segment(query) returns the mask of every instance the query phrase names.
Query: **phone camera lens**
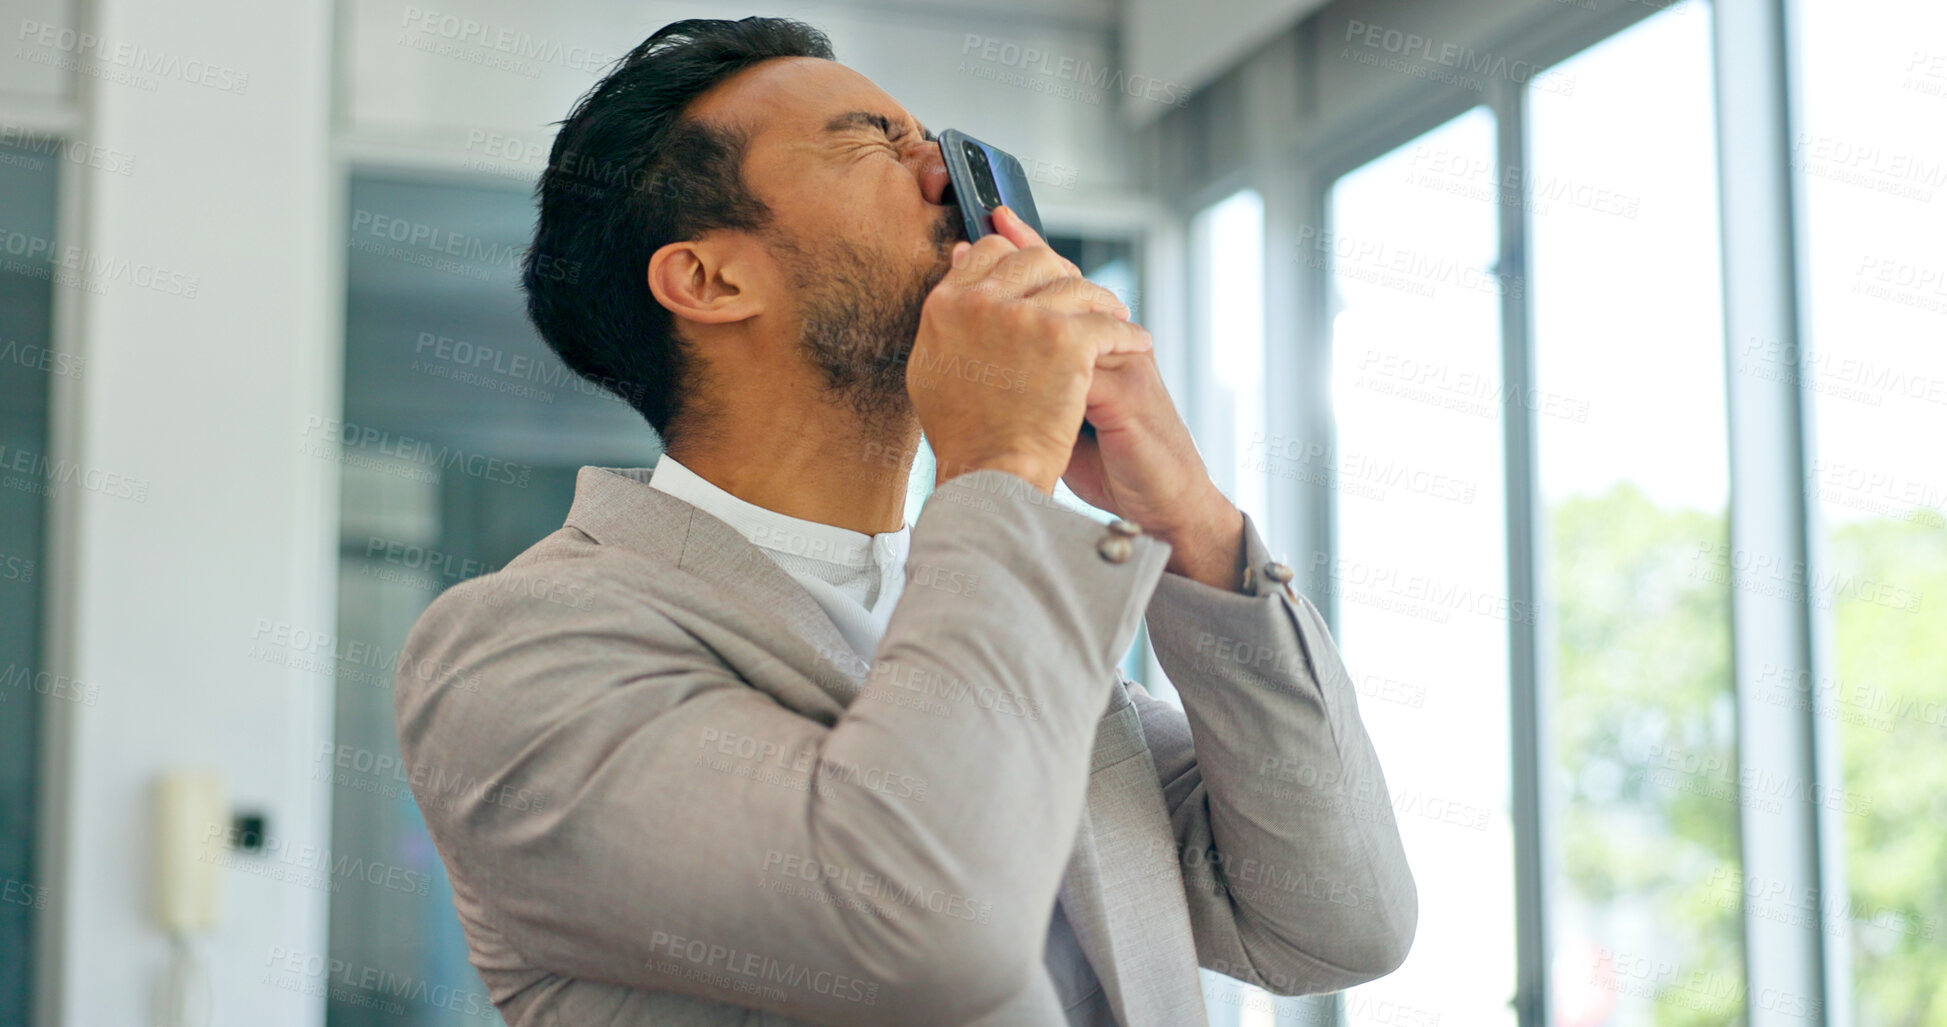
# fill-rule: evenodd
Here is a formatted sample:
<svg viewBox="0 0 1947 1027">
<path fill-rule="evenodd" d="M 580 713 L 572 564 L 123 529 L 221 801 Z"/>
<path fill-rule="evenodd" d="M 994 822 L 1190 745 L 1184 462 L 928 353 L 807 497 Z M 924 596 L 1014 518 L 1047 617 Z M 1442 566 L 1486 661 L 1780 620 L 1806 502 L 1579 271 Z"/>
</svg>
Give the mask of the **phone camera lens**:
<svg viewBox="0 0 1947 1027">
<path fill-rule="evenodd" d="M 976 198 L 985 208 L 991 209 L 1001 204 L 993 169 L 986 153 L 982 148 L 970 142 L 962 144 L 964 151 L 967 156 Z"/>
</svg>

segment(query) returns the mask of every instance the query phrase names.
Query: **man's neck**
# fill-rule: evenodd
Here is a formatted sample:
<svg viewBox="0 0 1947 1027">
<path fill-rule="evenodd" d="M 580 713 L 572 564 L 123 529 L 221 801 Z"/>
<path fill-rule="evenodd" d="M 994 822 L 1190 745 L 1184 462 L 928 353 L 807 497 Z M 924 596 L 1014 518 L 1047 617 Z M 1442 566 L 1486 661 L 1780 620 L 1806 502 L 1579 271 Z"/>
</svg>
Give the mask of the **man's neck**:
<svg viewBox="0 0 1947 1027">
<path fill-rule="evenodd" d="M 747 502 L 786 515 L 872 535 L 903 529 L 908 479 L 920 436 L 917 422 L 909 416 L 892 426 L 868 427 L 840 407 L 815 411 L 775 409 L 743 416 L 714 419 L 709 439 L 678 440 L 668 452 L 682 465 L 719 488 Z"/>
</svg>

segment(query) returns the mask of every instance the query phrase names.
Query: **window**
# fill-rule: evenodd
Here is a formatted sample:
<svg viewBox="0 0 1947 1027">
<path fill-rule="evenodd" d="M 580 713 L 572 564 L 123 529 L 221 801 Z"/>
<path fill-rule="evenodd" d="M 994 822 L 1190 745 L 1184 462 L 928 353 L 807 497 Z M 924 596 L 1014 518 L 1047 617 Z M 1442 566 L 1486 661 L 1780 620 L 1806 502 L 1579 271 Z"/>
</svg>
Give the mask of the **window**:
<svg viewBox="0 0 1947 1027">
<path fill-rule="evenodd" d="M 334 988 L 325 1005 L 329 1027 L 423 1027 L 500 1022 L 469 959 L 446 875 L 410 790 L 412 782 L 453 776 L 452 768 L 401 767 L 394 723 L 392 665 L 357 654 L 395 654 L 425 605 L 448 586 L 493 570 L 562 524 L 580 465 L 651 466 L 657 454 L 654 437 L 624 403 L 568 372 L 530 329 L 516 276 L 531 224 L 532 200 L 522 191 L 354 177 L 351 187 L 338 626 L 335 737 L 320 748 L 314 772 L 332 783 L 331 865 L 374 868 L 361 877 L 330 879 L 330 958 L 347 967 L 375 967 L 457 996 L 452 1003 L 401 1002 L 380 990 Z M 477 257 L 439 259 L 369 229 L 396 217 L 481 241 Z M 441 461 L 437 454 L 458 451 L 490 460 Z"/>
<path fill-rule="evenodd" d="M 1263 198 L 1257 191 L 1239 190 L 1200 211 L 1193 220 L 1190 241 L 1196 257 L 1191 266 L 1195 326 L 1191 336 L 1201 363 L 1190 373 L 1191 391 L 1178 405 L 1188 419 L 1199 409 L 1208 413 L 1199 423 L 1198 446 L 1214 482 L 1239 508 L 1250 514 L 1270 545 L 1268 524 L 1270 495 L 1280 480 L 1279 446 L 1270 436 L 1265 406 L 1267 391 L 1264 369 L 1266 257 Z M 1276 1024 L 1331 1024 L 1336 1014 L 1329 997 L 1283 998 L 1206 969 L 1203 974 L 1207 1014 L 1213 1026 L 1272 1027 Z M 1166 681 L 1149 687 L 1160 695 L 1172 695 Z"/>
<path fill-rule="evenodd" d="M 1727 542 L 1728 467 L 1715 136 L 1711 104 L 1710 24 L 1694 9 L 1653 16 L 1555 68 L 1573 92 L 1529 89 L 1527 199 L 1536 387 L 1525 403 L 1536 429 L 1542 515 L 1543 676 L 1554 716 L 1543 754 L 1554 801 L 1542 811 L 1556 837 L 1550 926 L 1555 1023 L 1639 1025 L 1735 1020 L 1744 1011 L 1739 803 L 1777 801 L 1739 789 Z"/>
<path fill-rule="evenodd" d="M 49 397 L 55 376 L 77 376 L 83 367 L 68 355 L 53 353 L 52 323 L 56 189 L 61 150 L 58 140 L 29 138 L 0 148 L 0 196 L 7 197 L 6 225 L 0 232 L 0 377 L 0 1022 L 25 1023 L 29 1020 L 35 962 L 32 941 L 36 917 L 47 913 L 48 894 L 36 862 L 41 718 L 49 702 L 92 703 L 92 692 L 85 683 L 56 681 L 41 669 L 42 591 L 46 566 L 47 494 L 70 476 L 54 465 L 48 450 Z"/>
<path fill-rule="evenodd" d="M 1266 515 L 1267 484 L 1263 465 L 1264 429 L 1264 208 L 1260 195 L 1244 189 L 1203 211 L 1195 220 L 1192 243 L 1202 258 L 1196 264 L 1201 351 L 1207 355 L 1201 401 L 1216 416 L 1207 433 L 1206 461 L 1215 483 L 1233 502 L 1262 524 Z"/>
<path fill-rule="evenodd" d="M 1337 634 L 1360 694 L 1360 713 L 1382 757 L 1395 814 L 1418 887 L 1420 918 L 1413 954 L 1395 974 L 1346 994 L 1347 1024 L 1418 1022 L 1512 1024 L 1515 960 L 1513 841 L 1510 817 L 1508 619 L 1533 614 L 1507 598 L 1500 349 L 1502 295 L 1523 285 L 1497 271 L 1497 205 L 1469 177 L 1494 181 L 1495 121 L 1485 108 L 1476 108 L 1340 178 L 1331 190 L 1328 228 L 1300 234 L 1299 260 L 1329 265 L 1334 299 L 1331 338 L 1338 451 L 1309 458 L 1304 450 L 1274 454 L 1273 473 L 1330 475 L 1337 495 L 1337 552 L 1317 555 L 1338 611 Z"/>
<path fill-rule="evenodd" d="M 1819 730 L 1836 733 L 1842 772 L 1845 892 L 1823 895 L 1828 957 L 1851 965 L 1853 1017 L 1860 1024 L 1938 1023 L 1947 1017 L 1947 983 L 1940 949 L 1947 912 L 1947 610 L 1947 347 L 1947 252 L 1947 134 L 1947 9 L 1927 0 L 1876 3 L 1869 19 L 1826 4 L 1798 3 L 1794 38 L 1801 116 L 1790 142 L 1804 217 L 1804 328 L 1798 348 L 1763 339 L 1735 340 L 1736 372 L 1801 381 L 1816 403 L 1814 456 L 1805 488 L 1815 499 L 1825 563 L 1810 591 L 1832 630 L 1829 671 L 1774 681 L 1774 700 L 1814 708 Z M 1767 898 L 1771 911 L 1795 908 Z"/>
</svg>

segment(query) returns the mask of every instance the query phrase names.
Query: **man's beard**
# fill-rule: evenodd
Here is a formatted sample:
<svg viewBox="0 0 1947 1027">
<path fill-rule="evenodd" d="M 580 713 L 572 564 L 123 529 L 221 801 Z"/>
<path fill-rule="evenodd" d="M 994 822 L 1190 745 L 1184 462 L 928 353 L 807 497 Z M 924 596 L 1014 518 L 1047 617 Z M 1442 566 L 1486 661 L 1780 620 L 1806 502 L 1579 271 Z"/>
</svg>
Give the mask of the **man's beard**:
<svg viewBox="0 0 1947 1027">
<path fill-rule="evenodd" d="M 950 248 L 962 238 L 957 219 L 948 215 L 936 223 L 926 244 L 936 259 L 925 270 L 914 270 L 909 262 L 875 254 L 844 239 L 830 239 L 811 249 L 788 239 L 777 239 L 802 298 L 799 344 L 804 358 L 820 372 L 825 389 L 855 412 L 869 430 L 889 427 L 911 413 L 910 400 L 906 390 L 906 365 L 919 328 L 923 305 L 928 295 L 950 269 Z"/>
</svg>

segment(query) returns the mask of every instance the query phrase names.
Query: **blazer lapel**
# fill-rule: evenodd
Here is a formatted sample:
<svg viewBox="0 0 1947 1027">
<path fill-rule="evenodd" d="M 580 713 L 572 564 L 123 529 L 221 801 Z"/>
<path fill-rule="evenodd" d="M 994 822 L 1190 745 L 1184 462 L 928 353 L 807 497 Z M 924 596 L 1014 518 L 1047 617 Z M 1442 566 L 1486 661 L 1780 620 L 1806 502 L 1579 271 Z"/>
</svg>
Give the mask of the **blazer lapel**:
<svg viewBox="0 0 1947 1027">
<path fill-rule="evenodd" d="M 1119 679 L 1098 729 L 1084 814 L 1059 896 L 1080 945 L 1103 984 L 1108 1001 L 1122 1027 L 1179 1027 L 1186 1024 L 1207 1024 L 1191 924 L 1183 901 L 1184 887 L 1170 823 L 1136 709 Z"/>
<path fill-rule="evenodd" d="M 670 608 L 686 628 L 730 656 L 745 656 L 734 661 L 752 682 L 793 709 L 828 722 L 835 720 L 861 689 L 868 666 L 802 585 L 731 526 L 695 506 L 648 484 L 651 469 L 582 467 L 578 473 L 575 499 L 565 523 L 607 545 L 617 546 L 674 568 L 677 574 L 647 578 L 642 585 L 673 600 Z"/>
</svg>

